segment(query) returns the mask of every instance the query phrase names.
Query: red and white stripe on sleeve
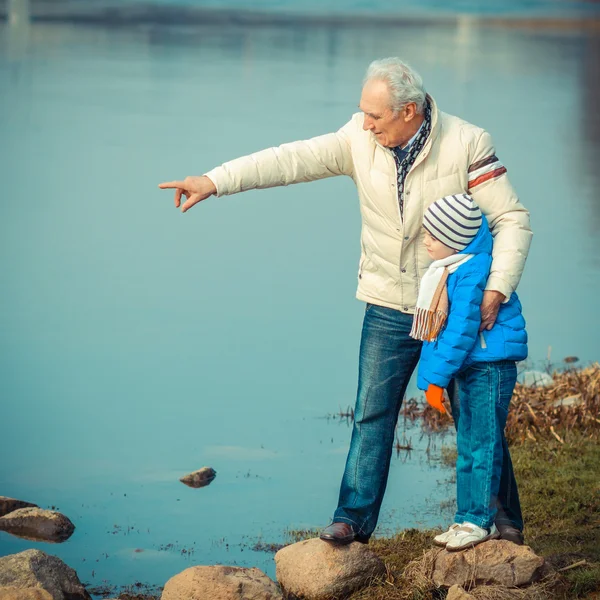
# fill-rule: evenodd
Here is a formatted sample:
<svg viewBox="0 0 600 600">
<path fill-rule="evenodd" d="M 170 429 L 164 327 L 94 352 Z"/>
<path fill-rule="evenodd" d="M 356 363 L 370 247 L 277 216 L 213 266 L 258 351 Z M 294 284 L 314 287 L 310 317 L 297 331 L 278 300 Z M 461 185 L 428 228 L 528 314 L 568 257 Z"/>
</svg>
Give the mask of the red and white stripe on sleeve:
<svg viewBox="0 0 600 600">
<path fill-rule="evenodd" d="M 499 177 L 507 172 L 507 170 L 494 154 L 488 157 L 474 163 L 469 167 L 468 172 L 469 181 L 468 182 L 468 189 L 470 190 L 483 183 L 492 179 Z"/>
</svg>

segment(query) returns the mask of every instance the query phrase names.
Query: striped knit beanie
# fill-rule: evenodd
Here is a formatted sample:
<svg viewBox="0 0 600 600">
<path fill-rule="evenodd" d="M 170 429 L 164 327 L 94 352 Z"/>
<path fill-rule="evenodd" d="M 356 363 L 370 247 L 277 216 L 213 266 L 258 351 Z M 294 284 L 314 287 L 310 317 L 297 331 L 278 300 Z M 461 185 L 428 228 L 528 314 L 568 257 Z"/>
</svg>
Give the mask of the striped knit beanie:
<svg viewBox="0 0 600 600">
<path fill-rule="evenodd" d="M 454 250 L 460 251 L 467 247 L 477 234 L 482 222 L 482 213 L 469 194 L 464 193 L 444 197 L 432 203 L 424 213 L 423 226 L 432 236 Z"/>
</svg>

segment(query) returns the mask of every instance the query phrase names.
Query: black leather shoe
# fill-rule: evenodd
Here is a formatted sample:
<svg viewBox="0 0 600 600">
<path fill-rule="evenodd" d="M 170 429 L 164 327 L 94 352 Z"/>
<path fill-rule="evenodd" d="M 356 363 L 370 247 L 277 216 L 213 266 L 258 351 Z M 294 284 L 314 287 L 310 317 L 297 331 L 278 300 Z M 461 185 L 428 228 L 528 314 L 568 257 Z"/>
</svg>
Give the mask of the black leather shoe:
<svg viewBox="0 0 600 600">
<path fill-rule="evenodd" d="M 501 539 L 509 541 L 518 545 L 524 545 L 524 537 L 522 531 L 511 525 L 501 524 L 495 524 L 500 534 Z"/>
<path fill-rule="evenodd" d="M 355 540 L 355 534 L 350 525 L 342 522 L 336 522 L 338 523 L 333 523 L 326 527 L 320 534 L 320 539 L 337 544 L 342 545 L 349 544 Z"/>
</svg>

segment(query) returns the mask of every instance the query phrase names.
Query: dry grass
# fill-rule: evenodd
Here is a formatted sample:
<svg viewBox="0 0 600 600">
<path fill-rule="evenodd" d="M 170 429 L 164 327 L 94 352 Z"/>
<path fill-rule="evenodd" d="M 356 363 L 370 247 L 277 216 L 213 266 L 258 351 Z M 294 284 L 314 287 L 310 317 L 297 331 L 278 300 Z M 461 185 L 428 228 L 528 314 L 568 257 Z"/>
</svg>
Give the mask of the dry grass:
<svg viewBox="0 0 600 600">
<path fill-rule="evenodd" d="M 586 368 L 556 371 L 552 374 L 553 384 L 546 387 L 536 388 L 517 384 L 512 399 L 506 427 L 506 435 L 510 444 L 522 443 L 528 440 L 535 442 L 552 438 L 562 444 L 568 441 L 573 432 L 596 440 L 600 439 L 600 364 L 596 363 Z M 423 428 L 428 433 L 434 433 L 444 430 L 452 424 L 451 417 L 413 399 L 409 399 L 405 404 L 402 413 L 404 417 L 412 421 L 422 418 Z M 561 406 L 560 401 L 573 396 L 577 401 L 571 406 Z"/>
<path fill-rule="evenodd" d="M 556 372 L 552 375 L 554 383 L 548 387 L 540 388 L 527 387 L 517 384 L 513 397 L 506 429 L 507 439 L 511 442 L 522 442 L 528 439 L 532 441 L 553 437 L 561 444 L 568 440 L 572 432 L 597 440 L 600 436 L 600 364 L 596 363 L 582 370 L 570 369 L 563 372 Z M 560 406 L 560 401 L 573 396 L 578 403 L 569 406 Z"/>
</svg>

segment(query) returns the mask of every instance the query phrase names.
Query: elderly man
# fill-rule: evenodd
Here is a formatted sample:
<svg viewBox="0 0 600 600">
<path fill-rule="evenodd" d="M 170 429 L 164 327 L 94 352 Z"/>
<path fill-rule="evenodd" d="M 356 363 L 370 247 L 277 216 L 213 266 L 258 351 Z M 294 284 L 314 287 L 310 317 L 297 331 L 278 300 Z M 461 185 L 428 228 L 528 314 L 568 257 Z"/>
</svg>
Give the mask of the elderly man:
<svg viewBox="0 0 600 600">
<path fill-rule="evenodd" d="M 375 529 L 388 478 L 396 422 L 408 381 L 419 359 L 420 343 L 409 337 L 420 279 L 431 261 L 423 244 L 422 217 L 429 204 L 444 196 L 468 192 L 486 216 L 494 237 L 493 262 L 481 309 L 482 329 L 493 327 L 500 304 L 508 299 L 518 285 L 531 241 L 528 213 L 520 202 L 496 153 L 490 135 L 480 128 L 440 111 L 432 97 L 426 93 L 420 76 L 397 57 L 372 62 L 366 72 L 359 110 L 339 131 L 303 141 L 286 144 L 228 162 L 201 176 L 160 184 L 161 189 L 175 188 L 175 203 L 183 212 L 212 195 L 222 196 L 253 189 L 287 185 L 341 175 L 351 176 L 358 189 L 362 219 L 361 246 L 357 298 L 367 303 L 360 346 L 359 379 L 353 431 L 337 507 L 332 523 L 322 531 L 321 538 L 334 543 L 367 542 Z M 503 538 L 522 543 L 523 522 L 512 465 L 505 447 L 496 524 Z M 454 394 L 450 394 L 456 423 L 460 413 Z"/>
</svg>

